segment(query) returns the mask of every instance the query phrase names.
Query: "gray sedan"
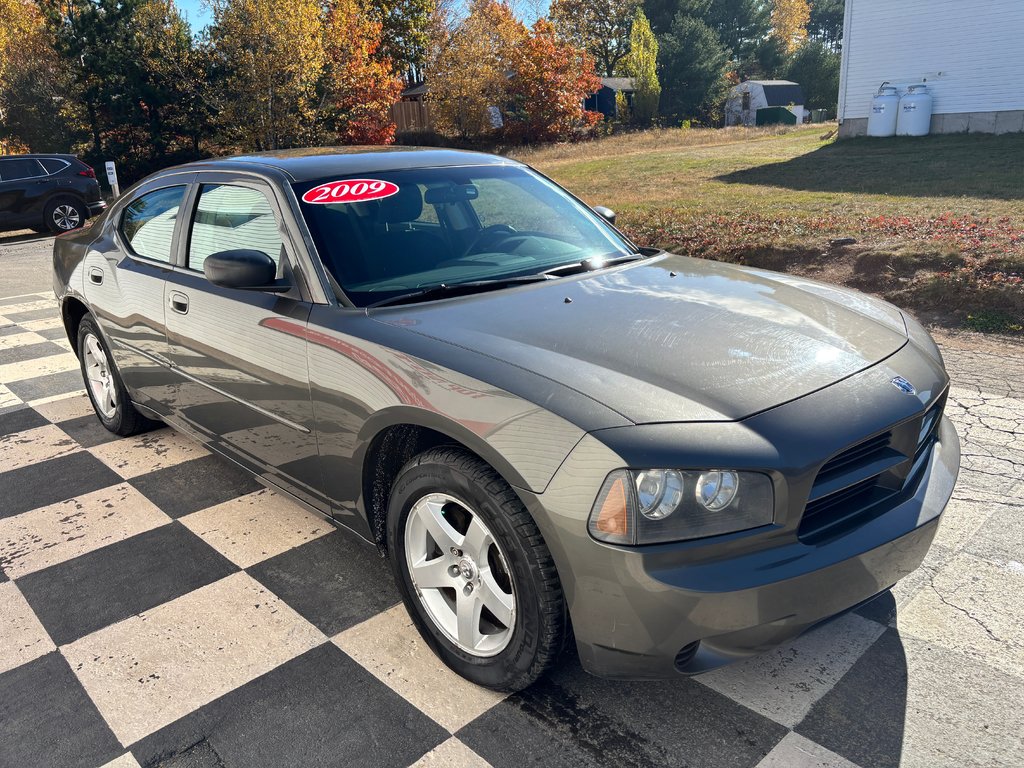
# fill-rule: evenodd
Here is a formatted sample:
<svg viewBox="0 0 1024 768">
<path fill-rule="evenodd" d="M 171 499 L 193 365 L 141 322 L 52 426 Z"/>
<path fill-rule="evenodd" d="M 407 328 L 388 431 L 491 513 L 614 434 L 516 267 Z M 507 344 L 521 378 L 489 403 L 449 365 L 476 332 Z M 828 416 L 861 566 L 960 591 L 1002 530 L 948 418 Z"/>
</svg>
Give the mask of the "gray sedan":
<svg viewBox="0 0 1024 768">
<path fill-rule="evenodd" d="M 58 238 L 54 252 L 54 288 L 98 418 L 113 433 L 131 435 L 164 421 L 255 474 L 263 482 L 359 536 L 389 558 L 406 606 L 424 639 L 446 664 L 482 686 L 515 691 L 538 679 L 571 639 L 587 671 L 609 677 L 653 678 L 701 672 L 780 644 L 880 593 L 919 566 L 936 532 L 959 470 L 959 440 L 943 412 L 949 382 L 937 347 L 915 319 L 876 299 L 813 281 L 638 248 L 615 228 L 611 210 L 589 207 L 529 167 L 500 157 L 442 150 L 354 148 L 282 152 L 200 162 L 159 172 L 130 190 L 88 228 Z"/>
</svg>

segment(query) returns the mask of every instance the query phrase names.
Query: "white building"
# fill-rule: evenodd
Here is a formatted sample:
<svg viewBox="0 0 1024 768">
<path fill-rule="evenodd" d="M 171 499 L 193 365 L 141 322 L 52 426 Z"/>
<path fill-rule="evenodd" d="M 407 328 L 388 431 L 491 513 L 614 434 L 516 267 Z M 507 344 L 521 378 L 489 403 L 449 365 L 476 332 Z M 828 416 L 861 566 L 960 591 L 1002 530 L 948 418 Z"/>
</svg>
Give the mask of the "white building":
<svg viewBox="0 0 1024 768">
<path fill-rule="evenodd" d="M 786 108 L 795 115 L 798 124 L 803 122 L 805 100 L 801 86 L 791 81 L 775 80 L 748 80 L 732 88 L 725 104 L 725 126 L 755 126 L 757 110 L 770 107 L 779 107 Z"/>
<path fill-rule="evenodd" d="M 1024 131 L 1024 0 L 846 0 L 839 107 L 840 136 L 864 135 L 873 96 L 884 81 L 900 88 L 901 93 L 911 84 L 926 82 L 934 99 L 933 133 L 1003 133 Z"/>
</svg>

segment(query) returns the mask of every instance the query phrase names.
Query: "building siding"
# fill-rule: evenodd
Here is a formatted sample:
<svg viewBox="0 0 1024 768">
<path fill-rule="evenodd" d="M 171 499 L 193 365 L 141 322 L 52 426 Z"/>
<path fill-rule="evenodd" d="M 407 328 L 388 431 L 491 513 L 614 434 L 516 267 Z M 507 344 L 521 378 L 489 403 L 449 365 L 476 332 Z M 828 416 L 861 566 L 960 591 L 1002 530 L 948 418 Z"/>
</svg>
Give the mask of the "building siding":
<svg viewBox="0 0 1024 768">
<path fill-rule="evenodd" d="M 840 120 L 868 118 L 872 96 L 884 80 L 898 86 L 927 81 L 935 100 L 934 113 L 940 115 L 1024 111 L 1024 0 L 846 0 L 839 111 Z"/>
</svg>

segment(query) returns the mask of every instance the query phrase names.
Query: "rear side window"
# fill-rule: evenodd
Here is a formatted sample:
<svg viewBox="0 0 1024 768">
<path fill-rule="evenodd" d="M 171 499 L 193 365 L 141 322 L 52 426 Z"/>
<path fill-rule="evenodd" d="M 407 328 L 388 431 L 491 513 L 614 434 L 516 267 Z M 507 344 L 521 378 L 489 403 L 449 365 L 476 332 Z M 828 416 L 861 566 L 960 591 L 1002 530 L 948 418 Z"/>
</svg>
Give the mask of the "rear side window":
<svg viewBox="0 0 1024 768">
<path fill-rule="evenodd" d="M 157 190 L 141 196 L 126 207 L 121 217 L 121 232 L 135 253 L 141 256 L 170 264 L 174 227 L 185 192 L 185 186 L 176 186 Z"/>
<path fill-rule="evenodd" d="M 279 265 L 283 243 L 274 210 L 265 194 L 258 190 L 247 187 L 227 185 L 202 185 L 193 221 L 189 242 L 188 268 L 201 272 L 206 258 L 213 253 L 234 250 L 253 250 L 263 252 Z"/>
<path fill-rule="evenodd" d="M 38 161 L 41 163 L 48 174 L 55 174 L 70 166 L 70 162 L 56 158 L 45 158 Z"/>
<path fill-rule="evenodd" d="M 40 177 L 45 175 L 42 167 L 36 159 L 32 158 L 25 158 L 21 159 L 11 159 L 0 161 L 0 180 L 7 181 Z"/>
</svg>

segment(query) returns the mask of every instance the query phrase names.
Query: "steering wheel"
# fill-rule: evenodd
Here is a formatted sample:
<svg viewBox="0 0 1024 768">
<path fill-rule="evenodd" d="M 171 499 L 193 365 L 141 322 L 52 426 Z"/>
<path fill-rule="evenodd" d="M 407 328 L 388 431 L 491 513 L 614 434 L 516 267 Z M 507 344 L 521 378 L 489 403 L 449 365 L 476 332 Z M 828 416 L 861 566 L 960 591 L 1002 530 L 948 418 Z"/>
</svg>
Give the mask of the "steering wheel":
<svg viewBox="0 0 1024 768">
<path fill-rule="evenodd" d="M 496 224 L 485 227 L 469 246 L 462 256 L 467 256 L 476 252 L 479 246 L 501 236 L 499 241 L 506 239 L 510 236 L 516 234 L 517 230 L 511 226 L 506 224 Z"/>
</svg>

